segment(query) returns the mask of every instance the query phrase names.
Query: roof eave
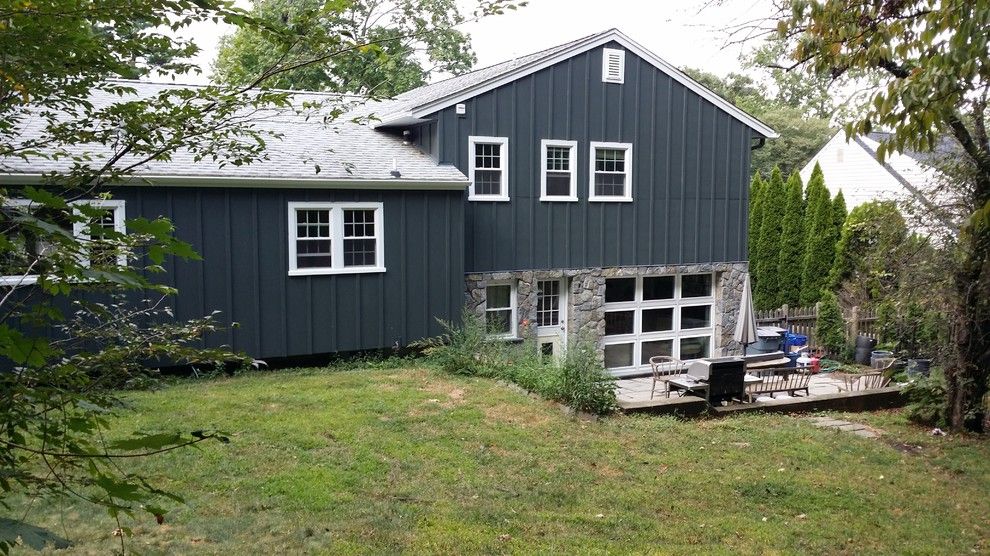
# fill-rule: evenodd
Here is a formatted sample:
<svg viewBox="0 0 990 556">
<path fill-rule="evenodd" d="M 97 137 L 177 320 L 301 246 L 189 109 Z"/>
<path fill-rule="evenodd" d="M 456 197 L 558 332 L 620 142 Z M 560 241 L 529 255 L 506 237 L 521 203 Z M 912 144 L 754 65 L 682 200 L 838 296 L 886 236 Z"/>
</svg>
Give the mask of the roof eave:
<svg viewBox="0 0 990 556">
<path fill-rule="evenodd" d="M 153 185 L 180 187 L 234 187 L 257 188 L 343 189 L 423 190 L 465 190 L 470 183 L 467 178 L 450 180 L 417 180 L 396 178 L 390 179 L 322 178 L 289 178 L 254 176 L 250 177 L 232 176 L 160 175 L 132 175 L 109 185 L 116 186 L 126 186 Z M 45 183 L 44 174 L 13 173 L 0 174 L 0 185 L 31 185 Z"/>
</svg>

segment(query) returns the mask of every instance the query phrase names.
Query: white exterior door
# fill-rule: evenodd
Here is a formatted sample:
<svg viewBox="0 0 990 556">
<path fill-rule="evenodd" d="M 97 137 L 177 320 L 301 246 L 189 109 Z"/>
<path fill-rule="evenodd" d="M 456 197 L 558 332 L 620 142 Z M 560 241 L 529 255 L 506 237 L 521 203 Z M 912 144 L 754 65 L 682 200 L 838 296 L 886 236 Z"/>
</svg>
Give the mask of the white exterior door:
<svg viewBox="0 0 990 556">
<path fill-rule="evenodd" d="M 543 356 L 548 357 L 559 358 L 566 347 L 566 328 L 567 284 L 566 279 L 558 279 L 554 280 L 540 280 L 537 284 L 537 326 L 538 348 Z"/>
</svg>

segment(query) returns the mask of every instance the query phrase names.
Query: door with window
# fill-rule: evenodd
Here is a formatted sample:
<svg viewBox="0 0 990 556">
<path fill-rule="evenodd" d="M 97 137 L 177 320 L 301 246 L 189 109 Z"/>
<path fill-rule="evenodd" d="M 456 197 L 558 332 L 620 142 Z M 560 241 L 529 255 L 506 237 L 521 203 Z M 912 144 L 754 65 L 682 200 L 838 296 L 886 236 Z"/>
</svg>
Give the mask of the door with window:
<svg viewBox="0 0 990 556">
<path fill-rule="evenodd" d="M 566 279 L 556 279 L 554 280 L 539 280 L 537 284 L 537 328 L 538 348 L 543 357 L 560 358 L 566 346 L 566 327 L 567 283 Z"/>
</svg>

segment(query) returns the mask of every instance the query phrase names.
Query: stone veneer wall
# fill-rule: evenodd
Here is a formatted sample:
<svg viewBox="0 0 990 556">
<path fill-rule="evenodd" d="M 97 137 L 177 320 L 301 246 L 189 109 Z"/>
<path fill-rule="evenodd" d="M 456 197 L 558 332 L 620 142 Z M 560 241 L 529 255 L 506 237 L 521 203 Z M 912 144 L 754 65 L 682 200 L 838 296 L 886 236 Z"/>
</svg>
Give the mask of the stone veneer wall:
<svg viewBox="0 0 990 556">
<path fill-rule="evenodd" d="M 568 341 L 583 338 L 595 341 L 601 351 L 605 328 L 604 315 L 605 280 L 609 278 L 645 275 L 684 274 L 716 272 L 715 299 L 712 316 L 715 329 L 713 355 L 739 354 L 739 346 L 732 338 L 735 328 L 739 305 L 746 274 L 748 270 L 748 263 L 705 263 L 701 264 L 579 269 L 474 273 L 466 275 L 466 302 L 468 309 L 478 315 L 483 317 L 486 304 L 486 287 L 489 282 L 516 280 L 517 313 L 519 337 L 535 335 L 537 300 L 537 281 L 571 277 L 567 317 Z"/>
</svg>

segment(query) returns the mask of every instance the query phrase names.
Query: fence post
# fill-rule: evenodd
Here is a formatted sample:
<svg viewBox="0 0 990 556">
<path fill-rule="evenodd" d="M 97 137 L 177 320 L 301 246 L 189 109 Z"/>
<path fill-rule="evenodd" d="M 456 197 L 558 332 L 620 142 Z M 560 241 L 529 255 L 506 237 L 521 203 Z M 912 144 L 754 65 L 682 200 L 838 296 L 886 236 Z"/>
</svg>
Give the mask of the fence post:
<svg viewBox="0 0 990 556">
<path fill-rule="evenodd" d="M 848 328 L 850 337 L 846 340 L 854 344 L 859 334 L 860 321 L 859 320 L 859 307 L 854 305 L 851 309 L 851 314 Z"/>
</svg>

